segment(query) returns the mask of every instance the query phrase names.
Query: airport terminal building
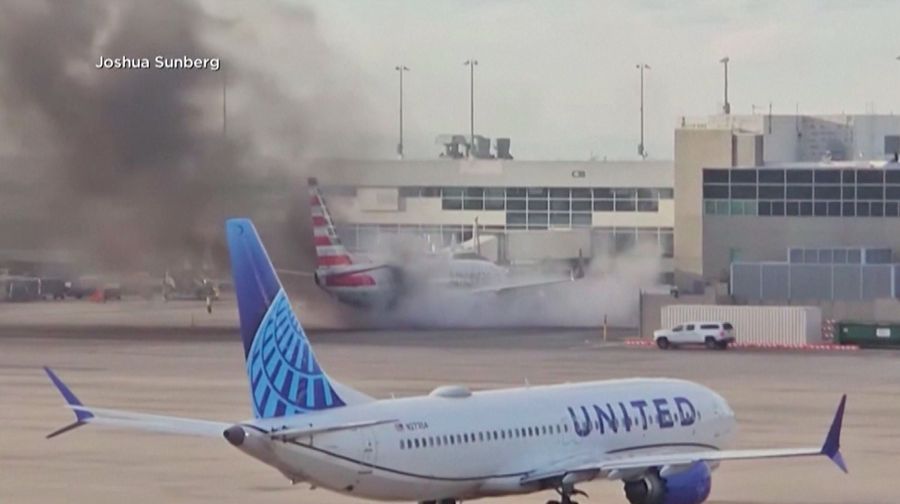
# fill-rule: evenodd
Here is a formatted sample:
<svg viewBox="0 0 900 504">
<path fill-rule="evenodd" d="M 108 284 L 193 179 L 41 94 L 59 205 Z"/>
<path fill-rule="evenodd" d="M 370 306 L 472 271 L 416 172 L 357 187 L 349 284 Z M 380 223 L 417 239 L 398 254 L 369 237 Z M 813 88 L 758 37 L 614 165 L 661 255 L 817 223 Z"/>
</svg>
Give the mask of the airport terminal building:
<svg viewBox="0 0 900 504">
<path fill-rule="evenodd" d="M 320 163 L 315 172 L 324 191 L 342 239 L 350 248 L 370 248 L 382 237 L 400 232 L 411 232 L 430 237 L 436 246 L 445 246 L 471 239 L 476 219 L 481 233 L 497 236 L 496 248 L 483 252 L 489 257 L 503 263 L 533 262 L 548 259 L 574 259 L 581 253 L 586 257 L 621 252 L 637 247 L 645 247 L 666 258 L 670 269 L 674 248 L 674 203 L 671 161 L 526 161 L 476 158 L 472 159 L 401 160 L 389 161 L 329 161 Z"/>
<path fill-rule="evenodd" d="M 697 122 L 684 121 L 675 133 L 675 179 L 676 215 L 675 278 L 681 290 L 695 293 L 712 284 L 725 284 L 732 302 L 810 304 L 897 298 L 900 277 L 896 263 L 900 246 L 900 169 L 895 157 L 900 147 L 900 117 L 888 116 L 720 116 Z"/>
</svg>

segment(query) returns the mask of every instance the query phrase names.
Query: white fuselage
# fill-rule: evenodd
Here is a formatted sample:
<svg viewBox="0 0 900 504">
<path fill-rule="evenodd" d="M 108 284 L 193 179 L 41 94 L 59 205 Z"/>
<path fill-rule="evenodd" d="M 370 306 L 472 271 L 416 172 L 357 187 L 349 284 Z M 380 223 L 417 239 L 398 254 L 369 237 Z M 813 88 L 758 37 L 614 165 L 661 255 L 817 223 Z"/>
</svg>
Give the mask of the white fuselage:
<svg viewBox="0 0 900 504">
<path fill-rule="evenodd" d="M 342 302 L 359 307 L 382 309 L 388 307 L 417 282 L 423 281 L 427 284 L 455 288 L 470 288 L 497 283 L 505 279 L 508 274 L 507 270 L 490 261 L 482 259 L 454 258 L 448 259 L 430 258 L 414 266 L 405 282 L 397 277 L 391 268 L 379 268 L 349 276 L 345 272 L 357 270 L 366 266 L 355 265 L 318 268 L 316 275 L 316 280 L 319 286 Z"/>
<path fill-rule="evenodd" d="M 542 490 L 540 484 L 521 485 L 522 477 L 565 463 L 570 466 L 581 458 L 596 460 L 598 453 L 614 458 L 636 455 L 651 449 L 656 453 L 723 448 L 734 432 L 734 414 L 722 397 L 709 389 L 691 382 L 665 379 L 629 379 L 477 392 L 472 394 L 434 393 L 428 396 L 380 401 L 297 416 L 245 422 L 248 439 L 241 450 L 275 467 L 294 481 L 303 481 L 343 493 L 371 499 L 421 501 L 446 498 L 465 499 Z M 277 429 L 384 420 L 394 420 L 383 425 L 318 434 L 288 441 L 271 440 L 261 432 Z"/>
</svg>

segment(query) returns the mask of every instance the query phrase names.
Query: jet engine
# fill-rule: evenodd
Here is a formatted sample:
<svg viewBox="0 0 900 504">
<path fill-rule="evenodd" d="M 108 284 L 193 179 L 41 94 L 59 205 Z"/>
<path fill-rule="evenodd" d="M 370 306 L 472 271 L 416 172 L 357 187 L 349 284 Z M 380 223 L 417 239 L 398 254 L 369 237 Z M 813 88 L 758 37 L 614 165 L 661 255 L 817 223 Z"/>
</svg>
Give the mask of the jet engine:
<svg viewBox="0 0 900 504">
<path fill-rule="evenodd" d="M 666 467 L 659 471 L 655 470 L 647 473 L 641 479 L 625 482 L 625 491 L 628 501 L 632 504 L 700 504 L 707 500 L 711 490 L 711 476 L 709 466 L 704 462 L 697 462 L 686 469 L 678 471 L 674 468 Z"/>
</svg>

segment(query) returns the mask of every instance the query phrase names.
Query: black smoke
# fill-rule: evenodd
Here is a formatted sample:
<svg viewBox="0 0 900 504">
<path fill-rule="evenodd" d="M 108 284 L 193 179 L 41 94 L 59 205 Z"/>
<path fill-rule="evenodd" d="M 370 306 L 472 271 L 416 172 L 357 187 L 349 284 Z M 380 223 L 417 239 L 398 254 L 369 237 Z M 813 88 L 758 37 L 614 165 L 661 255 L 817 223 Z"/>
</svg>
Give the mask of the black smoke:
<svg viewBox="0 0 900 504">
<path fill-rule="evenodd" d="M 271 202 L 261 193 L 273 178 L 280 189 L 290 184 L 298 199 L 273 203 L 285 208 L 265 208 L 265 212 L 282 212 L 292 217 L 286 226 L 275 230 L 296 253 L 309 255 L 307 216 L 290 207 L 302 198 L 305 163 L 310 157 L 332 154 L 310 132 L 326 122 L 334 131 L 359 128 L 341 122 L 352 117 L 319 104 L 352 104 L 357 113 L 363 101 L 351 88 L 336 91 L 327 83 L 316 82 L 314 75 L 327 74 L 325 44 L 319 41 L 313 14 L 306 9 L 273 2 L 253 2 L 256 18 L 242 16 L 248 5 L 229 2 L 233 16 L 205 10 L 203 5 L 189 0 L 0 0 L 0 133 L 13 148 L 18 161 L 0 168 L 0 180 L 22 180 L 42 203 L 26 210 L 28 226 L 17 228 L 21 239 L 45 248 L 79 250 L 101 267 L 120 270 L 155 269 L 179 261 L 213 255 L 222 263 L 221 220 L 230 215 L 252 215 Z M 309 91 L 309 101 L 293 97 L 267 69 L 284 63 L 265 64 L 267 31 L 289 28 L 305 45 L 295 49 L 296 63 L 305 73 L 295 82 Z M 157 54 L 170 57 L 221 58 L 220 71 L 152 69 Z M 150 69 L 95 69 L 99 57 L 149 58 Z M 227 78 L 230 108 L 228 134 L 223 130 L 222 93 Z M 3 222 L 14 221 L 8 214 L 0 215 L 0 236 L 4 235 Z M 279 26 L 266 26 L 271 19 L 282 20 Z"/>
</svg>

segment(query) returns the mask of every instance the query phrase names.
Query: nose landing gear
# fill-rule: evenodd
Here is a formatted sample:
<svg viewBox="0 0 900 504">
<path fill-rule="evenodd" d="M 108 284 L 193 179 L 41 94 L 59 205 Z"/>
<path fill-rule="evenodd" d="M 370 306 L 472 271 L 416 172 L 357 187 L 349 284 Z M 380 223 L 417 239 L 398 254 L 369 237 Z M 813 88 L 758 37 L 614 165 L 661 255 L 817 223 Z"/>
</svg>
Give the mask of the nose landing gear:
<svg viewBox="0 0 900 504">
<path fill-rule="evenodd" d="M 560 494 L 560 499 L 547 501 L 547 504 L 578 504 L 577 502 L 572 500 L 572 496 L 580 495 L 588 498 L 588 494 L 582 491 L 572 488 L 567 489 L 562 487 L 560 487 L 555 490 Z"/>
</svg>

